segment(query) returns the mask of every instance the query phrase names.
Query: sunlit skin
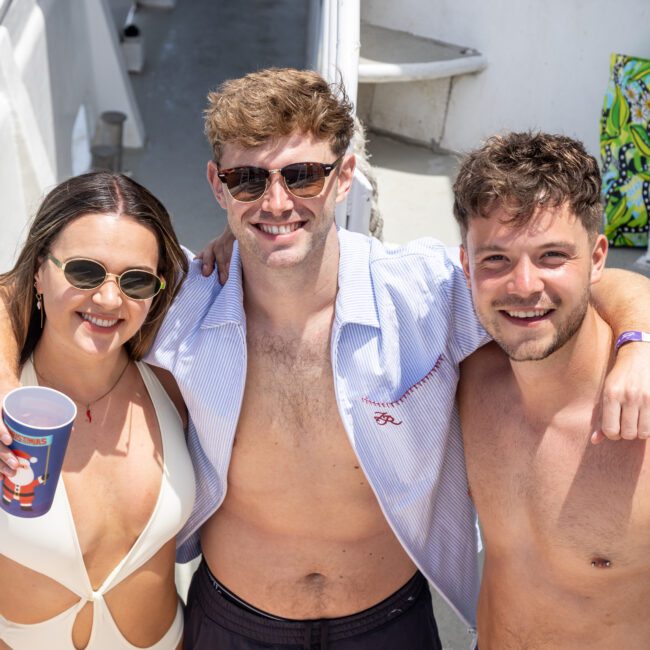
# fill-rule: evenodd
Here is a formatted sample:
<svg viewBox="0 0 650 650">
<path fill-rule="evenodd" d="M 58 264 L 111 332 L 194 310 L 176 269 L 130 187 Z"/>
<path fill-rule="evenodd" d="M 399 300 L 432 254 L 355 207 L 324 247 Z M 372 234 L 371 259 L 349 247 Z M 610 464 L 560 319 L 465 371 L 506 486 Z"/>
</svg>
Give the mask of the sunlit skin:
<svg viewBox="0 0 650 650">
<path fill-rule="evenodd" d="M 45 325 L 33 359 L 42 377 L 41 383 L 54 386 L 77 400 L 79 411 L 65 457 L 62 475 L 76 529 L 76 534 L 91 584 L 97 589 L 127 553 L 149 519 L 157 499 L 161 481 L 162 449 L 158 423 L 149 396 L 135 367 L 131 365 L 110 395 L 93 407 L 93 424 L 86 421 L 83 404 L 96 398 L 112 385 L 128 361 L 123 345 L 138 331 L 147 315 L 152 301 L 133 301 L 123 296 L 112 277 L 96 290 L 84 291 L 73 288 L 53 263 L 44 259 L 35 276 L 37 290 L 44 295 Z M 106 595 L 106 601 L 119 629 L 129 642 L 139 647 L 150 647 L 165 634 L 175 617 L 177 600 L 174 578 L 175 540 L 168 541 L 156 555 Z M 158 246 L 155 233 L 128 216 L 87 214 L 69 223 L 51 245 L 51 253 L 62 261 L 81 256 L 100 261 L 110 273 L 118 275 L 130 267 L 158 271 Z M 0 571 L 5 585 L 29 585 L 29 588 L 0 589 L 0 614 L 17 623 L 31 624 L 50 618 L 77 603 L 78 597 L 62 585 L 0 555 Z M 72 632 L 75 647 L 86 647 L 90 636 L 93 616 L 92 603 L 86 604 L 78 615 Z M 83 319 L 89 315 L 109 323 L 107 328 Z"/>
<path fill-rule="evenodd" d="M 528 229 L 518 230 L 504 223 L 502 210 L 470 221 L 462 257 L 480 319 L 499 343 L 483 347 L 463 363 L 458 394 L 470 489 L 479 514 L 486 551 L 478 612 L 479 647 L 483 650 L 515 650 L 528 649 L 582 650 L 649 647 L 650 631 L 645 605 L 650 595 L 650 462 L 645 440 L 591 443 L 590 438 L 596 422 L 604 378 L 613 361 L 611 330 L 588 303 L 590 288 L 600 280 L 608 246 L 603 236 L 590 236 L 566 205 L 556 210 L 541 210 Z"/>
<path fill-rule="evenodd" d="M 411 578 L 416 569 L 387 524 L 338 416 L 330 356 L 331 332 L 337 290 L 339 251 L 334 221 L 335 202 L 344 200 L 354 171 L 354 157 L 348 155 L 328 179 L 321 195 L 312 199 L 297 199 L 289 194 L 276 174 L 266 195 L 253 205 L 234 202 L 217 178 L 211 162 L 207 174 L 218 200 L 227 209 L 229 224 L 239 242 L 243 265 L 247 342 L 247 367 L 245 391 L 228 476 L 228 489 L 223 504 L 201 529 L 202 549 L 209 567 L 219 580 L 241 598 L 268 613 L 294 619 L 314 619 L 344 616 L 369 608 L 395 592 Z M 328 143 L 297 133 L 248 151 L 227 144 L 221 164 L 223 168 L 246 165 L 275 169 L 296 162 L 332 162 L 337 158 Z M 300 227 L 287 235 L 269 235 L 260 230 L 258 224 L 300 223 Z"/>
<path fill-rule="evenodd" d="M 502 208 L 497 208 L 488 219 L 476 218 L 472 222 L 461 250 L 461 260 L 471 288 L 477 313 L 484 327 L 513 360 L 531 360 L 544 358 L 559 348 L 575 333 L 587 309 L 594 251 L 602 257 L 607 250 L 603 236 L 597 239 L 595 248 L 583 227 L 570 213 L 567 205 L 555 209 L 543 210 L 526 228 L 516 229 L 507 224 L 509 214 Z"/>
<path fill-rule="evenodd" d="M 151 300 L 138 301 L 125 298 L 113 278 L 96 290 L 84 291 L 72 287 L 65 278 L 63 271 L 48 259 L 44 259 L 35 277 L 38 292 L 43 294 L 47 324 L 41 340 L 76 355 L 84 354 L 96 359 L 98 355 L 125 354 L 121 346 L 140 329 L 151 305 Z M 117 275 L 130 268 L 137 268 L 156 273 L 158 254 L 155 234 L 143 225 L 128 217 L 107 214 L 82 216 L 66 227 L 60 234 L 51 248 L 51 253 L 62 262 L 79 257 L 93 259 L 103 264 L 108 271 Z M 84 318 L 89 316 L 102 320 L 117 321 L 112 327 L 101 327 Z M 138 244 L 142 253 L 138 254 Z"/>
<path fill-rule="evenodd" d="M 318 267 L 329 239 L 329 248 L 335 251 L 334 211 L 337 200 L 342 200 L 344 192 L 336 187 L 339 176 L 345 183 L 354 171 L 354 156 L 346 155 L 340 165 L 326 179 L 324 188 L 320 195 L 306 199 L 297 198 L 285 190 L 280 173 L 272 174 L 270 187 L 261 199 L 250 203 L 244 203 L 234 200 L 216 175 L 217 165 L 211 161 L 208 165 L 208 180 L 220 205 L 227 211 L 230 229 L 240 244 L 247 268 L 253 265 L 279 269 L 302 264 Z M 250 165 L 267 169 L 277 169 L 295 162 L 318 162 L 330 164 L 337 158 L 328 142 L 316 140 L 312 135 L 297 133 L 277 139 L 254 149 L 247 149 L 232 143 L 226 143 L 219 165 L 223 169 Z M 287 225 L 297 229 L 287 234 L 270 234 L 261 230 L 261 225 Z"/>
</svg>

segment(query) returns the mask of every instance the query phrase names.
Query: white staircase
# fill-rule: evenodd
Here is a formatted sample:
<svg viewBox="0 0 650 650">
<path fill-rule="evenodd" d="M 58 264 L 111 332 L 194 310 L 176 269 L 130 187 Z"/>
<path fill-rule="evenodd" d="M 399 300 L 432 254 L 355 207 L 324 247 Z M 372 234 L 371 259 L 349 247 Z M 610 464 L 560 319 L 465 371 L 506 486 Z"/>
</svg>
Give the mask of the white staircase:
<svg viewBox="0 0 650 650">
<path fill-rule="evenodd" d="M 404 32 L 361 22 L 360 28 L 361 48 L 358 70 L 358 83 L 375 83 L 408 82 L 446 78 L 464 74 L 480 72 L 488 65 L 485 57 L 476 50 L 429 39 Z"/>
<path fill-rule="evenodd" d="M 449 44 L 361 21 L 360 0 L 311 0 L 311 50 L 308 54 L 312 66 L 331 82 L 342 81 L 360 119 L 370 129 L 426 144 L 439 141 L 446 117 L 451 79 L 459 75 L 481 72 L 487 65 L 485 57 L 474 49 Z M 347 204 L 337 211 L 337 222 L 351 230 L 368 233 L 372 209 L 373 191 L 368 179 L 358 171 Z M 427 86 L 423 96 L 421 85 Z M 393 83 L 401 84 L 398 91 Z"/>
</svg>

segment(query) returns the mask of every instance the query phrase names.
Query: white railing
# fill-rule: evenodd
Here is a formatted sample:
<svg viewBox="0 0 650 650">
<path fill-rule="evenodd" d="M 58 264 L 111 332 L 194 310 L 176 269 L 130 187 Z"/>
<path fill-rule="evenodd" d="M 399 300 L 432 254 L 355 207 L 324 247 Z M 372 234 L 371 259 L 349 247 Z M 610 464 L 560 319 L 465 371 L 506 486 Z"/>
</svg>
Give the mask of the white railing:
<svg viewBox="0 0 650 650">
<path fill-rule="evenodd" d="M 321 25 L 319 54 L 317 68 L 325 78 L 331 81 L 341 80 L 352 103 L 356 104 L 360 45 L 360 5 L 359 0 L 324 0 L 321 4 L 322 20 Z"/>
<path fill-rule="evenodd" d="M 316 69 L 329 81 L 333 83 L 342 82 L 351 102 L 356 105 L 360 43 L 360 0 L 317 0 L 311 2 L 310 30 L 313 41 L 310 56 L 311 67 Z M 372 191 L 371 183 L 358 168 L 346 202 L 337 206 L 336 220 L 339 225 L 358 232 L 368 233 L 370 224 Z"/>
</svg>

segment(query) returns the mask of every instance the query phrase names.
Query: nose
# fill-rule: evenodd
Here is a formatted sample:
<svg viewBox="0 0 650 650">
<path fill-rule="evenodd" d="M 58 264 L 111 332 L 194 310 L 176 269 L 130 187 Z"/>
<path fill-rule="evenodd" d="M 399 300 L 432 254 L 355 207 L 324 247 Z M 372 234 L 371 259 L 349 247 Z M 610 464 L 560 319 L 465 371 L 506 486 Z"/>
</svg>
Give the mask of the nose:
<svg viewBox="0 0 650 650">
<path fill-rule="evenodd" d="M 284 181 L 279 171 L 271 172 L 269 180 L 269 186 L 264 195 L 263 199 L 262 210 L 276 216 L 281 216 L 287 212 L 293 210 L 293 198 L 285 186 Z"/>
<path fill-rule="evenodd" d="M 102 285 L 94 290 L 92 299 L 94 303 L 107 309 L 115 308 L 121 306 L 123 301 L 123 297 L 118 285 L 116 276 L 108 274 L 106 279 Z"/>
<path fill-rule="evenodd" d="M 523 296 L 527 296 L 542 292 L 544 287 L 543 281 L 535 264 L 527 257 L 521 257 L 511 271 L 511 276 L 508 282 L 508 291 L 512 294 Z"/>
</svg>

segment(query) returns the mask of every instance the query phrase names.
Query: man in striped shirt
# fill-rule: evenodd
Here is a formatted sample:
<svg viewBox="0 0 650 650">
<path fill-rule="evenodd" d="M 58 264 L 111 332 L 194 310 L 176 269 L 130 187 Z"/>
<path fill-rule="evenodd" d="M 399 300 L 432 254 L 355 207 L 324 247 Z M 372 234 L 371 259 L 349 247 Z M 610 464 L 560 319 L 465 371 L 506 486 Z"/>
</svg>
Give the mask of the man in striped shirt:
<svg viewBox="0 0 650 650">
<path fill-rule="evenodd" d="M 334 228 L 334 202 L 343 199 L 353 176 L 353 160 L 346 151 L 350 136 L 349 107 L 312 72 L 262 71 L 229 83 L 211 96 L 205 126 L 215 155 L 208 167 L 208 179 L 238 241 L 227 284 L 221 289 L 195 265 L 177 305 L 178 315 L 165 323 L 154 355 L 172 370 L 184 391 L 197 428 L 195 458 L 202 453 L 211 461 L 198 466 L 207 486 L 196 510 L 204 514 L 190 523 L 188 532 L 202 523 L 201 544 L 205 560 L 190 589 L 186 643 L 191 647 L 229 644 L 246 625 L 256 642 L 295 649 L 305 640 L 328 639 L 333 648 L 434 648 L 440 646 L 421 573 L 438 587 L 456 611 L 472 624 L 477 586 L 474 516 L 468 494 L 454 402 L 458 363 L 486 339 L 474 315 L 462 273 L 437 242 L 425 241 L 391 251 L 372 240 Z M 207 413 L 198 413 L 190 401 L 200 394 Z M 182 535 L 182 552 L 192 556 L 192 539 Z"/>
</svg>

